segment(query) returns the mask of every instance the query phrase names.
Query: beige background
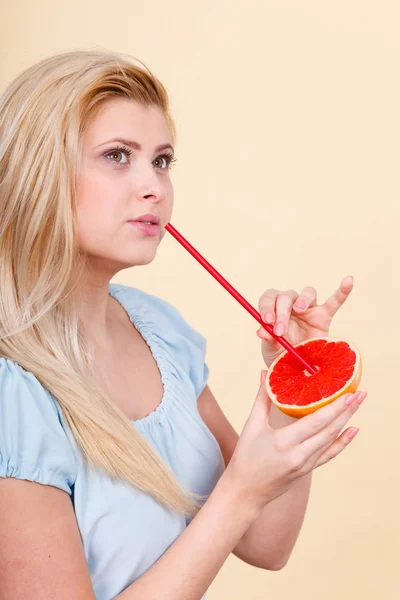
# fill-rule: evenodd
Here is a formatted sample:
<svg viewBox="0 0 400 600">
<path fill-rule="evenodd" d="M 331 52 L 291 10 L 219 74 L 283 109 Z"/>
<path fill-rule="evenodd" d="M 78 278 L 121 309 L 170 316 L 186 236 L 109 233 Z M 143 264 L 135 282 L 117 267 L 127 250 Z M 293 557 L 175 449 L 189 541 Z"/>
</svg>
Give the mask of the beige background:
<svg viewBox="0 0 400 600">
<path fill-rule="evenodd" d="M 253 304 L 266 287 L 288 288 L 315 285 L 323 301 L 347 274 L 355 275 L 356 286 L 351 299 L 337 317 L 331 334 L 349 338 L 359 345 L 365 362 L 362 389 L 369 389 L 369 398 L 353 422 L 362 428 L 351 447 L 333 463 L 317 471 L 304 527 L 289 565 L 278 574 L 257 570 L 231 556 L 210 589 L 209 600 L 267 599 L 330 600 L 350 598 L 391 600 L 400 597 L 399 455 L 399 275 L 399 143 L 400 135 L 399 40 L 399 2 L 359 0 L 266 2 L 191 0 L 148 1 L 70 0 L 64 3 L 44 0 L 4 3 L 0 20 L 1 88 L 24 67 L 54 52 L 74 48 L 102 47 L 128 52 L 146 62 L 169 88 L 179 131 L 178 162 L 173 172 L 176 194 L 175 224 Z M 239 431 L 252 406 L 262 365 L 255 322 L 170 236 L 163 243 L 156 261 L 146 268 L 121 272 L 115 280 L 141 287 L 176 304 L 190 322 L 208 337 L 208 360 L 211 370 L 210 386 L 233 424 Z"/>
</svg>

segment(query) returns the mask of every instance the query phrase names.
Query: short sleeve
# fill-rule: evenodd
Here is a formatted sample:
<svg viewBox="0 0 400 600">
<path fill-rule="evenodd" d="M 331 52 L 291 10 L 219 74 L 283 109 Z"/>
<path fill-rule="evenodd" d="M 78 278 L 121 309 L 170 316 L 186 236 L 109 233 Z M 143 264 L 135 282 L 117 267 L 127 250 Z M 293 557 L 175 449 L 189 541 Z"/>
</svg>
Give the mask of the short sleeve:
<svg viewBox="0 0 400 600">
<path fill-rule="evenodd" d="M 9 359 L 0 358 L 0 477 L 5 478 L 10 477 L 27 480 L 57 487 L 70 494 L 77 475 L 76 459 L 74 453 L 62 424 L 56 403 L 47 389 L 42 386 L 34 375 Z"/>
</svg>

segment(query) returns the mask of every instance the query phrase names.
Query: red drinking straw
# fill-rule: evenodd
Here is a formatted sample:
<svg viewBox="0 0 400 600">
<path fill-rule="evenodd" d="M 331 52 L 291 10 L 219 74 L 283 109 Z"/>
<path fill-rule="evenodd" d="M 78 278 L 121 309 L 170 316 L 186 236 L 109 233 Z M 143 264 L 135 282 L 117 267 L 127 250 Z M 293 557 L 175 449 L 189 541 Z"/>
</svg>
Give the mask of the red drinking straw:
<svg viewBox="0 0 400 600">
<path fill-rule="evenodd" d="M 183 236 L 169 223 L 164 228 L 207 270 L 247 311 L 277 340 L 277 341 L 301 363 L 303 367 L 312 374 L 316 374 L 317 370 L 306 362 L 299 354 L 293 346 L 284 338 L 275 334 L 272 326 L 263 321 L 259 312 L 254 309 L 237 291 Z"/>
</svg>

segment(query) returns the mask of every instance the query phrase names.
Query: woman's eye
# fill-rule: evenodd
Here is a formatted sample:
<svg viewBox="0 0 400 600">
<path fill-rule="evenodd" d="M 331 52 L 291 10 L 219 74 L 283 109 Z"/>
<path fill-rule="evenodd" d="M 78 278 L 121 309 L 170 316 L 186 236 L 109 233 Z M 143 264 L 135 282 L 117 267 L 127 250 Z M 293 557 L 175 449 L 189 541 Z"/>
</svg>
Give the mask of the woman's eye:
<svg viewBox="0 0 400 600">
<path fill-rule="evenodd" d="M 153 161 L 153 165 L 157 168 L 164 169 L 168 169 L 172 161 L 172 157 L 168 156 L 161 156 L 157 158 Z"/>
<path fill-rule="evenodd" d="M 118 164 L 126 164 L 128 161 L 127 152 L 120 150 L 113 150 L 104 155 L 108 158 L 113 162 L 117 163 Z"/>
</svg>

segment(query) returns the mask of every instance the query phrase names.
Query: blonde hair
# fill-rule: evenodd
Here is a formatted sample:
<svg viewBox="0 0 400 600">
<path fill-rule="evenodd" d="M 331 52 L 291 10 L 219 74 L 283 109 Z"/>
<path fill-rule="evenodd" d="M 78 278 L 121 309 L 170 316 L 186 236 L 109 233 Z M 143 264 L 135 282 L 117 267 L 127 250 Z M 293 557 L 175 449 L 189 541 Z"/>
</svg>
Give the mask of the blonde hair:
<svg viewBox="0 0 400 600">
<path fill-rule="evenodd" d="M 83 334 L 78 308 L 81 290 L 80 283 L 85 266 L 85 257 L 79 252 L 74 214 L 74 205 L 83 133 L 98 109 L 111 98 L 120 97 L 159 106 L 165 115 L 175 138 L 175 131 L 165 88 L 142 63 L 126 55 L 100 50 L 77 50 L 54 55 L 28 68 L 12 81 L 0 99 L 0 355 L 13 361 L 32 373 L 55 397 L 89 467 L 101 467 L 112 477 L 123 479 L 169 508 L 194 517 L 204 497 L 191 493 L 181 485 L 173 473 L 96 381 L 90 347 Z"/>
</svg>

